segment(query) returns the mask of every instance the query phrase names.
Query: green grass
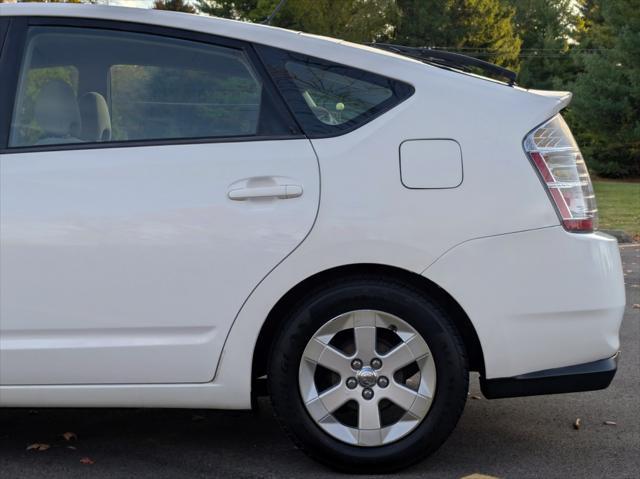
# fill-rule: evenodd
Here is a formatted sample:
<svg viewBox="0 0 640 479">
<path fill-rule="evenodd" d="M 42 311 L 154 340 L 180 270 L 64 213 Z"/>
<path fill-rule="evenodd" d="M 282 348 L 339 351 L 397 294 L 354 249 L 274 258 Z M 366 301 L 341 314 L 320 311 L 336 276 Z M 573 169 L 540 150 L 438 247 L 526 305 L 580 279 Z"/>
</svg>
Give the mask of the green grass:
<svg viewBox="0 0 640 479">
<path fill-rule="evenodd" d="M 601 229 L 615 229 L 624 230 L 636 238 L 636 240 L 640 239 L 640 182 L 595 181 L 594 184 L 599 212 L 600 226 Z"/>
</svg>

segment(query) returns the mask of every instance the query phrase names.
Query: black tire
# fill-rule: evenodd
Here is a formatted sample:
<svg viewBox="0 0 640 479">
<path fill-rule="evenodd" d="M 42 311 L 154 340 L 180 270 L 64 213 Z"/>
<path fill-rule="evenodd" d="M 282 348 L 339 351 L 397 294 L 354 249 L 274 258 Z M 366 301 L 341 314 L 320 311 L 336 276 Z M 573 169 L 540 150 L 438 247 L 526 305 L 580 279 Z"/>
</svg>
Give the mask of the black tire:
<svg viewBox="0 0 640 479">
<path fill-rule="evenodd" d="M 383 473 L 400 469 L 420 461 L 438 449 L 454 429 L 463 411 L 468 392 L 468 367 L 465 349 L 460 335 L 443 310 L 419 289 L 395 280 L 359 276 L 347 278 L 312 292 L 291 311 L 271 351 L 268 375 L 269 390 L 275 415 L 285 431 L 299 447 L 312 457 L 333 468 L 352 473 Z M 412 432 L 395 442 L 376 447 L 361 447 L 347 444 L 331 437 L 320 428 L 307 412 L 299 391 L 298 376 L 300 361 L 308 341 L 322 325 L 341 314 L 358 309 L 374 309 L 395 315 L 408 323 L 420 333 L 427 342 L 435 363 L 438 381 L 434 398 L 427 416 Z"/>
</svg>

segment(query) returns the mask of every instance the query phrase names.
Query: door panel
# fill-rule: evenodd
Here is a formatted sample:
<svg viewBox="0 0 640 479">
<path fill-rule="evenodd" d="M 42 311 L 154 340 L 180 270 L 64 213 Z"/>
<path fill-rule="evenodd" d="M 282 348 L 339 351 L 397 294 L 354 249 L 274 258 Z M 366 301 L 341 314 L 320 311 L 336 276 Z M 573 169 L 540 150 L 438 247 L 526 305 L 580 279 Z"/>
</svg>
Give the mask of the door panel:
<svg viewBox="0 0 640 479">
<path fill-rule="evenodd" d="M 2 384 L 70 384 L 207 382 L 212 379 L 227 331 L 246 297 L 262 278 L 303 240 L 314 222 L 319 200 L 319 176 L 316 158 L 308 139 L 19 153 L 0 155 L 0 380 Z M 240 184 L 248 190 L 288 184 L 302 187 L 302 195 L 230 199 L 229 192 Z"/>
<path fill-rule="evenodd" d="M 131 24 L 131 31 L 112 30 L 109 22 L 39 19 L 36 26 L 23 22 L 11 37 L 16 53 L 11 65 L 21 54 L 20 81 L 0 114 L 4 126 L 16 97 L 7 143 L 7 128 L 2 127 L 0 163 L 0 385 L 168 383 L 208 382 L 213 378 L 226 334 L 241 306 L 256 285 L 305 238 L 313 224 L 319 203 L 319 176 L 317 159 L 308 139 L 301 138 L 250 47 L 238 41 Z"/>
</svg>

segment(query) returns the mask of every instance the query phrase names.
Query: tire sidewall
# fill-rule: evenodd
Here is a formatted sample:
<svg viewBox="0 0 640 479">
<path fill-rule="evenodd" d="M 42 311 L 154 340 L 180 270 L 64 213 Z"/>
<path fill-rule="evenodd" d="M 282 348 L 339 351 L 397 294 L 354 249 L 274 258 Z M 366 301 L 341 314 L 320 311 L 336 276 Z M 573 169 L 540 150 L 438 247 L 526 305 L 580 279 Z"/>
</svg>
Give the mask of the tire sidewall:
<svg viewBox="0 0 640 479">
<path fill-rule="evenodd" d="M 275 411 L 287 429 L 307 452 L 332 466 L 352 472 L 359 467 L 375 467 L 379 471 L 396 469 L 417 461 L 437 448 L 446 438 L 456 424 L 465 402 L 468 389 L 468 373 L 465 354 L 460 337 L 439 307 L 417 291 L 397 284 L 372 281 L 352 281 L 319 293 L 298 306 L 286 323 L 273 351 L 269 374 L 270 390 Z M 298 382 L 299 367 L 303 352 L 308 342 L 319 328 L 335 317 L 348 312 L 363 309 L 378 310 L 398 317 L 410 324 L 427 342 L 436 366 L 436 391 L 428 414 L 416 428 L 398 441 L 377 447 L 362 447 L 346 444 L 332 437 L 320 428 L 308 413 L 301 397 Z"/>
</svg>

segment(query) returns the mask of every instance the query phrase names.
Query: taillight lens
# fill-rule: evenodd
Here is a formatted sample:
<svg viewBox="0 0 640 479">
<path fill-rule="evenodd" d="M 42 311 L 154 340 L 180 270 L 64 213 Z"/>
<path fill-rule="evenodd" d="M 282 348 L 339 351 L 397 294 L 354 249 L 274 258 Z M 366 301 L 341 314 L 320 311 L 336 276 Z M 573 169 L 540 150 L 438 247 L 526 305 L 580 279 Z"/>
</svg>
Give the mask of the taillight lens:
<svg viewBox="0 0 640 479">
<path fill-rule="evenodd" d="M 561 115 L 557 115 L 527 135 L 524 143 L 525 149 L 539 172 L 549 192 L 564 226 L 568 231 L 577 232 L 591 232 L 597 228 L 597 208 L 593 188 L 587 168 L 578 146 L 568 126 Z"/>
</svg>

